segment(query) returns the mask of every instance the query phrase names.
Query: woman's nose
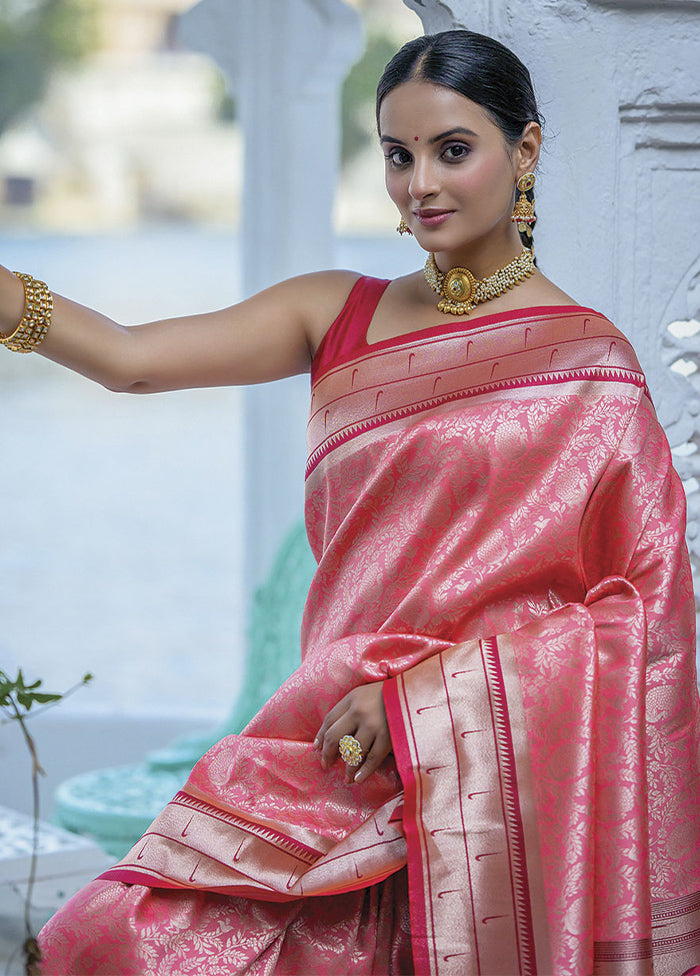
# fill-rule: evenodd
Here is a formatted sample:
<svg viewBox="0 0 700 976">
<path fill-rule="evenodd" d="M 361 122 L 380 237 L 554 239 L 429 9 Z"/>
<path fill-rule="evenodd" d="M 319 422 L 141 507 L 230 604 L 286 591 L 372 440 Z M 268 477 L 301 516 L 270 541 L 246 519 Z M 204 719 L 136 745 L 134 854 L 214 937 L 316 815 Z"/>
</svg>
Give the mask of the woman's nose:
<svg viewBox="0 0 700 976">
<path fill-rule="evenodd" d="M 425 160 L 415 159 L 409 187 L 409 191 L 412 198 L 419 202 L 436 193 L 438 189 L 438 182 L 434 164 L 431 160 Z"/>
</svg>

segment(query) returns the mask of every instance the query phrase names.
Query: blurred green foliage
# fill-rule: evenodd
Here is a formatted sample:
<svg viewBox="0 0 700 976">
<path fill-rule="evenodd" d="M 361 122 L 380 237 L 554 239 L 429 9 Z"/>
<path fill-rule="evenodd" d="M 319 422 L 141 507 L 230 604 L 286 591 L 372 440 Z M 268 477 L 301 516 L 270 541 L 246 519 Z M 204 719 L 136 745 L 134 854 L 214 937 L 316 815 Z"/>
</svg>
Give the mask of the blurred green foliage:
<svg viewBox="0 0 700 976">
<path fill-rule="evenodd" d="M 229 92 L 222 74 L 217 74 L 214 80 L 215 97 L 217 106 L 217 117 L 221 122 L 230 123 L 234 122 L 237 117 L 237 105 L 234 96 Z"/>
<path fill-rule="evenodd" d="M 386 65 L 396 51 L 396 43 L 388 35 L 377 33 L 368 37 L 364 55 L 353 67 L 344 82 L 341 98 L 342 120 L 342 134 L 341 157 L 344 166 L 353 160 L 374 138 L 375 128 L 375 98 L 378 81 Z"/>
<path fill-rule="evenodd" d="M 59 66 L 76 62 L 90 46 L 92 23 L 90 0 L 0 0 L 0 132 L 32 105 L 40 99 L 44 92 L 52 71 Z"/>
</svg>

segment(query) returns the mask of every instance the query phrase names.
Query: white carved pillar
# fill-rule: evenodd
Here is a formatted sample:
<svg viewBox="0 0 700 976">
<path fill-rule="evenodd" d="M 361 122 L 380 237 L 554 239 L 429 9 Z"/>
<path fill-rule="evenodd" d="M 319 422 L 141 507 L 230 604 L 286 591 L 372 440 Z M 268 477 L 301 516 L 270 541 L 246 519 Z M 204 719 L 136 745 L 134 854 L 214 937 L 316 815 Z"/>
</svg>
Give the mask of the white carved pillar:
<svg viewBox="0 0 700 976">
<path fill-rule="evenodd" d="M 187 45 L 210 54 L 220 66 L 236 99 L 245 142 L 245 160 L 241 226 L 244 292 L 248 295 L 289 276 L 333 266 L 332 210 L 338 164 L 340 86 L 350 66 L 362 53 L 362 33 L 358 13 L 339 0 L 203 0 L 182 17 L 181 33 Z M 246 390 L 246 576 L 251 590 L 266 576 L 284 534 L 302 516 L 305 443 L 309 381 L 306 376 Z"/>
</svg>

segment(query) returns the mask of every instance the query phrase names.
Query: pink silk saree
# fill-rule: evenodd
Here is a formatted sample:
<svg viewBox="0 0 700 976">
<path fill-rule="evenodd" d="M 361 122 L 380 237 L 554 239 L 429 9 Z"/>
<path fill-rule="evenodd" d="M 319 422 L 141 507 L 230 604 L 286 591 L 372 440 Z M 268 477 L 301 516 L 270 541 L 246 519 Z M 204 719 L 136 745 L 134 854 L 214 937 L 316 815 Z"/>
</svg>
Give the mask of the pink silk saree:
<svg viewBox="0 0 700 976">
<path fill-rule="evenodd" d="M 360 278 L 314 359 L 307 473 L 307 528 L 318 564 L 303 620 L 301 666 L 239 736 L 222 739 L 195 767 L 187 783 L 122 862 L 70 901 L 43 931 L 44 973 L 272 974 L 395 973 L 443 976 L 700 974 L 700 721 L 694 659 L 694 603 L 684 536 L 685 500 L 634 353 L 625 337 L 598 313 L 579 307 L 536 308 L 456 322 L 368 345 L 365 332 L 387 283 Z M 311 744 L 324 715 L 352 686 L 382 679 L 394 753 L 364 785 L 345 785 L 341 762 L 325 773 Z"/>
</svg>

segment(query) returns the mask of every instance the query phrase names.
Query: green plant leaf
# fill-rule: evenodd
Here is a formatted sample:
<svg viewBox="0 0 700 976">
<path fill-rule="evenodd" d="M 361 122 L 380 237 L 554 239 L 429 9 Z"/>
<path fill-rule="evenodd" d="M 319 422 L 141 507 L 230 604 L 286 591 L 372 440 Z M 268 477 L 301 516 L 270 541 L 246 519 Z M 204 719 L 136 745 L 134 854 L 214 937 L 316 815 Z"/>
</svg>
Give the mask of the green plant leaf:
<svg viewBox="0 0 700 976">
<path fill-rule="evenodd" d="M 59 694 L 43 693 L 31 691 L 23 691 L 17 693 L 17 702 L 29 711 L 33 704 L 45 704 L 61 700 L 63 696 Z"/>
<path fill-rule="evenodd" d="M 21 668 L 17 672 L 16 678 L 12 679 L 4 671 L 0 670 L 0 707 L 15 710 L 16 714 L 10 716 L 16 719 L 30 711 L 33 705 L 45 705 L 54 703 L 59 701 L 64 697 L 64 693 L 52 693 L 40 691 L 43 682 L 39 678 L 28 685 Z M 92 674 L 86 673 L 79 684 L 86 684 L 92 680 Z"/>
</svg>

